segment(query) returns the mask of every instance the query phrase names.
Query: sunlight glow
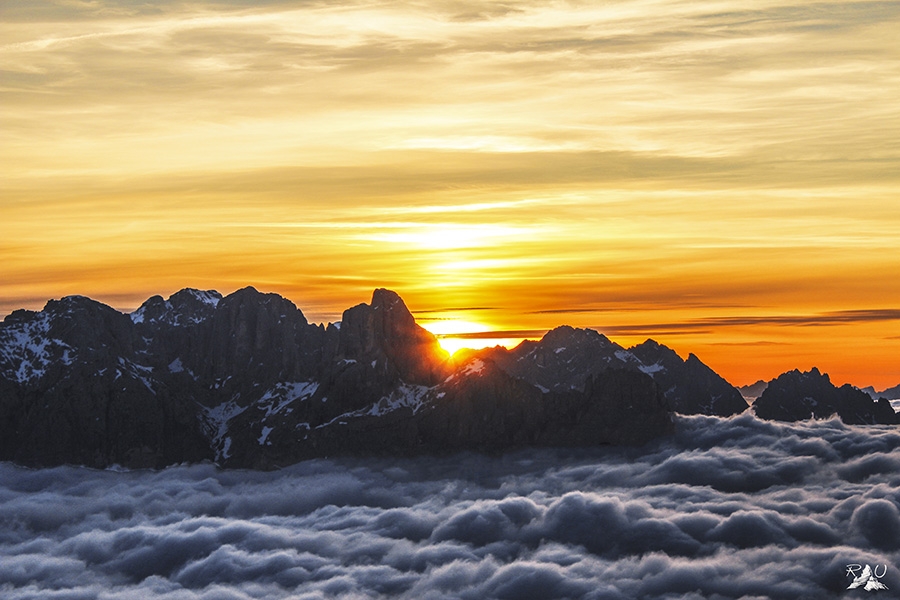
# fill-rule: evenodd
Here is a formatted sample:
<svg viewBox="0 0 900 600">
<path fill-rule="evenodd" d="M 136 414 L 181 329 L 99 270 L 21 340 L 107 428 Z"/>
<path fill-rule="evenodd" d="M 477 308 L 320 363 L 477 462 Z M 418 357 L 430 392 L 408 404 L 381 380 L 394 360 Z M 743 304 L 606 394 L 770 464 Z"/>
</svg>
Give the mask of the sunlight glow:
<svg viewBox="0 0 900 600">
<path fill-rule="evenodd" d="M 437 336 L 468 333 L 479 333 L 488 331 L 491 329 L 484 324 L 457 318 L 442 318 L 440 319 L 426 320 L 420 319 L 419 322 L 421 326 Z"/>
<path fill-rule="evenodd" d="M 462 224 L 446 223 L 437 226 L 423 225 L 419 230 L 372 234 L 365 236 L 371 240 L 393 244 L 404 244 L 427 250 L 449 250 L 495 246 L 505 243 L 509 239 L 517 236 L 521 236 L 524 232 L 521 228 L 480 224 Z"/>
<path fill-rule="evenodd" d="M 446 337 L 438 337 L 439 345 L 452 356 L 459 351 L 464 349 L 473 350 L 501 346 L 509 349 L 513 348 L 522 342 L 525 338 L 464 338 L 448 336 Z"/>
<path fill-rule="evenodd" d="M 491 331 L 491 327 L 481 323 L 454 317 L 448 318 L 420 319 L 419 324 L 424 328 L 437 336 L 439 345 L 452 356 L 460 350 L 465 349 L 474 350 L 498 345 L 510 348 L 521 342 L 522 338 L 477 338 L 463 337 L 467 334 L 485 333 Z"/>
</svg>

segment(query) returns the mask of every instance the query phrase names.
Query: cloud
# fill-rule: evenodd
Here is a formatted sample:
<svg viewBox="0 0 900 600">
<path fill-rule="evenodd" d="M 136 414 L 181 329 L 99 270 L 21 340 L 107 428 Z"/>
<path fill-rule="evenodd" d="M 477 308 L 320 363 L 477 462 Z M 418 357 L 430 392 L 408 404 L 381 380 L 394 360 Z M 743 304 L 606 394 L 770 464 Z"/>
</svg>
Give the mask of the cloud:
<svg viewBox="0 0 900 600">
<path fill-rule="evenodd" d="M 900 309 L 885 308 L 879 309 L 834 311 L 816 314 L 800 315 L 738 316 L 730 317 L 709 317 L 677 322 L 634 325 L 616 325 L 599 327 L 595 329 L 611 334 L 642 334 L 661 333 L 669 335 L 685 333 L 710 332 L 720 328 L 755 326 L 798 326 L 802 327 L 829 326 L 858 323 L 874 323 L 900 320 Z M 770 342 L 752 342 L 753 345 L 772 345 L 778 343 Z"/>
<path fill-rule="evenodd" d="M 275 472 L 221 471 L 209 465 L 181 466 L 159 471 L 113 472 L 67 467 L 35 471 L 0 463 L 0 590 L 5 598 L 149 598 L 153 599 L 378 597 L 419 598 L 646 598 L 837 597 L 848 584 L 846 564 L 886 565 L 885 585 L 900 586 L 900 494 L 900 435 L 895 428 L 846 426 L 838 420 L 775 424 L 742 414 L 735 418 L 679 417 L 675 435 L 641 448 L 526 450 L 493 457 L 470 454 L 414 458 L 313 460 Z"/>
<path fill-rule="evenodd" d="M 446 334 L 439 334 L 437 337 L 441 338 L 446 337 L 461 339 L 471 339 L 475 340 L 484 339 L 530 338 L 539 338 L 548 332 L 546 329 L 519 329 L 515 330 L 496 330 L 477 332 Z"/>
</svg>

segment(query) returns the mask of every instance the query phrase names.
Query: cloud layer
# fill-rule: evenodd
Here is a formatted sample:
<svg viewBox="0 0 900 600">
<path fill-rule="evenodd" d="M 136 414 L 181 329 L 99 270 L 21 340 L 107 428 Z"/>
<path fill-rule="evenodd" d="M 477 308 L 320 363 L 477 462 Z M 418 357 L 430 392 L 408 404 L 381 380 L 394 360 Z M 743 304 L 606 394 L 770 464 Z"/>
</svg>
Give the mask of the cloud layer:
<svg viewBox="0 0 900 600">
<path fill-rule="evenodd" d="M 790 424 L 769 423 L 744 415 L 735 418 L 681 417 L 675 438 L 639 449 L 525 451 L 494 457 L 469 454 L 418 459 L 309 461 L 278 472 L 220 471 L 209 465 L 175 467 L 158 472 L 101 472 L 69 467 L 34 471 L 0 464 L 0 591 L 5 598 L 166 598 L 528 598 L 842 598 L 848 564 L 887 565 L 883 583 L 900 589 L 900 433 L 891 428 L 846 426 L 836 420 Z"/>
</svg>

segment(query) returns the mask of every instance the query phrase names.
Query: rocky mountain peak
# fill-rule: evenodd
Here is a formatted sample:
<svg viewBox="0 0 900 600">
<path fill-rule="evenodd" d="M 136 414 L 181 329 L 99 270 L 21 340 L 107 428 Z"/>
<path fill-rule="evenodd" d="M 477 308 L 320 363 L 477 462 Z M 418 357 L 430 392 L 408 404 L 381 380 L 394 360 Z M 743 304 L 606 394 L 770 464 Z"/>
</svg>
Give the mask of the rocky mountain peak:
<svg viewBox="0 0 900 600">
<path fill-rule="evenodd" d="M 541 341 L 551 345 L 561 343 L 591 341 L 605 341 L 611 343 L 606 336 L 595 330 L 583 328 L 575 328 L 571 326 L 563 325 L 548 331 L 543 337 Z"/>
<path fill-rule="evenodd" d="M 651 339 L 627 350 L 597 331 L 562 326 L 549 331 L 539 342 L 524 342 L 511 351 L 492 349 L 482 351 L 481 355 L 491 358 L 501 368 L 512 376 L 530 383 L 545 392 L 564 393 L 572 390 L 585 391 L 585 383 L 588 378 L 610 370 L 636 371 L 649 376 L 655 381 L 671 408 L 685 414 L 713 414 L 725 416 L 743 412 L 748 406 L 736 389 L 706 366 L 693 354 L 685 362 L 672 350 Z"/>
<path fill-rule="evenodd" d="M 889 402 L 885 400 L 873 401 L 869 395 L 847 384 L 839 388 L 833 385 L 827 373 L 822 373 L 814 366 L 809 372 L 802 372 L 796 369 L 785 373 L 769 382 L 765 390 L 754 403 L 754 409 L 757 415 L 762 418 L 789 421 L 795 421 L 813 418 L 827 418 L 836 414 L 846 423 L 859 424 L 884 423 L 896 423 L 898 419 Z"/>
<path fill-rule="evenodd" d="M 338 352 L 343 359 L 364 362 L 383 362 L 405 382 L 419 384 L 435 384 L 443 374 L 448 355 L 440 346 L 435 336 L 418 325 L 403 301 L 395 292 L 378 288 L 373 294 L 371 304 L 360 304 L 345 311 L 342 316 Z"/>
<path fill-rule="evenodd" d="M 46 334 L 49 338 L 63 342 L 72 346 L 78 346 L 85 350 L 97 350 L 102 347 L 108 347 L 109 352 L 117 353 L 130 351 L 133 339 L 130 319 L 125 315 L 104 304 L 83 296 L 68 296 L 58 300 L 49 300 L 43 311 L 37 317 L 46 320 L 47 326 Z"/>
<path fill-rule="evenodd" d="M 646 364 L 675 362 L 679 363 L 683 362 L 675 351 L 660 343 L 652 339 L 649 339 L 629 349 L 629 352 Z"/>
<path fill-rule="evenodd" d="M 310 343 L 321 334 L 321 329 L 308 323 L 306 318 L 293 302 L 274 293 L 262 293 L 251 287 L 246 287 L 223 298 L 216 304 L 210 325 L 208 353 L 204 358 L 209 376 L 218 381 L 240 374 L 247 383 L 270 380 L 295 380 L 311 373 L 318 358 L 310 355 L 309 347 L 318 346 L 320 342 Z"/>
<path fill-rule="evenodd" d="M 215 291 L 203 291 L 190 288 L 186 288 L 174 293 L 167 301 L 157 294 L 146 301 L 129 316 L 135 324 L 148 323 L 163 323 L 174 326 L 194 324 L 204 321 L 213 315 L 222 295 Z"/>
</svg>

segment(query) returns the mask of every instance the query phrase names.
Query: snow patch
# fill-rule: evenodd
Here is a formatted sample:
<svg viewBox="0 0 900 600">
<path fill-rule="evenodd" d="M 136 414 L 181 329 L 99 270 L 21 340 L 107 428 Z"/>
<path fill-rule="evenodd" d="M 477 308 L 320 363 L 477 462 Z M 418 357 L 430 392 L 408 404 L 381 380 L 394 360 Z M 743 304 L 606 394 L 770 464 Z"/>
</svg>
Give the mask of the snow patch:
<svg viewBox="0 0 900 600">
<path fill-rule="evenodd" d="M 66 366 L 70 366 L 74 361 L 72 354 L 70 354 L 71 349 L 65 344 L 59 340 L 53 340 L 59 345 L 65 347 L 61 359 L 62 364 Z"/>
<path fill-rule="evenodd" d="M 226 437 L 229 429 L 228 422 L 245 411 L 248 407 L 240 407 L 233 399 L 211 408 L 200 405 L 201 412 L 200 417 L 202 425 L 211 442 L 212 446 L 217 449 L 217 460 L 230 458 L 231 437 Z M 222 448 L 218 450 L 221 442 Z"/>
<path fill-rule="evenodd" d="M 231 454 L 230 452 L 232 441 L 231 437 L 227 437 L 224 441 L 223 447 L 220 453 L 217 453 L 217 459 L 225 459 L 230 458 Z"/>
<path fill-rule="evenodd" d="M 422 407 L 426 395 L 431 388 L 422 385 L 400 384 L 390 395 L 383 398 L 362 413 L 365 415 L 378 416 L 403 408 L 411 408 L 414 415 Z"/>
<path fill-rule="evenodd" d="M 348 419 L 370 416 L 381 416 L 402 408 L 410 408 L 415 415 L 425 404 L 425 399 L 428 393 L 432 388 L 425 386 L 409 384 L 399 384 L 391 394 L 363 409 L 340 414 L 329 421 L 316 426 L 316 429 L 321 429 L 335 424 L 346 425 Z M 308 428 L 308 424 L 299 424 L 304 426 Z"/>
<path fill-rule="evenodd" d="M 632 362 L 636 361 L 635 356 L 631 353 L 625 350 L 617 350 L 614 354 L 620 361 L 625 362 Z"/>
<path fill-rule="evenodd" d="M 637 368 L 641 371 L 646 374 L 651 375 L 655 373 L 662 372 L 666 371 L 666 368 L 658 362 L 651 365 L 643 365 Z"/>
<path fill-rule="evenodd" d="M 285 410 L 286 413 L 290 411 L 288 407 L 292 402 L 307 400 L 313 396 L 317 390 L 319 386 L 318 382 L 310 381 L 305 381 L 301 382 L 283 382 L 278 384 L 263 394 L 255 403 L 256 407 L 261 410 L 265 410 L 264 419 Z"/>
<path fill-rule="evenodd" d="M 53 354 L 60 353 L 63 364 L 70 365 L 73 361 L 74 349 L 61 340 L 49 338 L 50 322 L 49 314 L 39 313 L 27 321 L 9 324 L 4 322 L 0 328 L 0 370 L 6 378 L 13 379 L 22 384 L 41 379 L 53 361 Z"/>
<path fill-rule="evenodd" d="M 199 301 L 216 308 L 222 297 L 217 292 L 211 291 L 207 291 L 192 289 L 187 290 Z"/>
<path fill-rule="evenodd" d="M 259 445 L 266 444 L 269 434 L 273 431 L 273 427 L 263 426 L 261 434 L 258 440 Z M 267 445 L 272 445 L 269 441 Z"/>
<path fill-rule="evenodd" d="M 152 384 L 152 380 L 150 376 L 153 372 L 153 368 L 148 366 L 138 364 L 124 358 L 120 357 L 118 361 L 122 368 L 117 370 L 117 379 L 124 374 L 131 376 L 131 378 L 141 381 L 149 391 L 155 395 L 156 392 Z"/>
<path fill-rule="evenodd" d="M 483 372 L 485 368 L 485 362 L 479 359 L 476 359 L 469 363 L 462 372 L 464 375 L 475 374 L 479 374 Z"/>
</svg>

